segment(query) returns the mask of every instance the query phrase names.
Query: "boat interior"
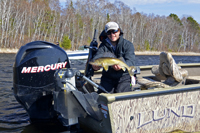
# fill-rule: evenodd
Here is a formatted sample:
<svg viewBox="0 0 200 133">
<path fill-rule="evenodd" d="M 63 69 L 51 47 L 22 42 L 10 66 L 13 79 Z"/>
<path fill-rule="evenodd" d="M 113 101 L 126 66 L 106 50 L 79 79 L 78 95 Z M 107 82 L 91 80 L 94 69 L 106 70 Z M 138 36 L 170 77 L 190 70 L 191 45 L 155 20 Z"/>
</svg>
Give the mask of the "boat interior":
<svg viewBox="0 0 200 133">
<path fill-rule="evenodd" d="M 199 84 L 200 82 L 200 70 L 199 72 L 200 64 L 198 63 L 194 64 L 177 64 L 170 53 L 162 52 L 161 52 L 159 58 L 160 56 L 160 61 L 159 65 L 147 66 L 140 66 L 140 74 L 136 75 L 136 84 L 132 88 L 133 92 L 135 90 L 140 90 L 159 89 L 171 87 L 195 84 Z M 98 84 L 100 83 L 101 71 L 97 72 L 96 72 L 92 79 L 92 80 Z"/>
</svg>

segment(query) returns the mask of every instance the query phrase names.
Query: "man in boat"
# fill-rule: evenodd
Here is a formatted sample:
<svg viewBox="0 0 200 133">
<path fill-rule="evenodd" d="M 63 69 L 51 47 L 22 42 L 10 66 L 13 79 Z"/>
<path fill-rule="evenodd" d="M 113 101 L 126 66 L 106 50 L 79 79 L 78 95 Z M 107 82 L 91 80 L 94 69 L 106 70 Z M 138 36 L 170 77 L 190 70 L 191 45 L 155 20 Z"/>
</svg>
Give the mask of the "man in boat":
<svg viewBox="0 0 200 133">
<path fill-rule="evenodd" d="M 118 58 L 122 57 L 127 65 L 130 66 L 134 66 L 135 64 L 135 57 L 134 48 L 133 44 L 129 41 L 123 38 L 123 33 L 121 29 L 117 23 L 115 22 L 109 22 L 105 25 L 105 29 L 102 32 L 99 38 L 102 42 L 100 45 L 98 50 L 93 59 L 94 60 L 99 58 L 103 56 L 105 57 L 104 53 L 108 53 L 108 52 L 112 53 Z M 131 91 L 132 86 L 131 85 L 131 77 L 128 72 L 127 70 L 123 71 L 121 66 L 117 64 L 114 65 L 109 67 L 108 71 L 103 70 L 102 72 L 101 83 L 100 83 L 107 91 L 111 93 L 126 92 Z M 100 66 L 92 65 L 92 66 L 95 71 L 100 69 L 102 67 Z M 97 93 L 101 93 L 100 89 Z"/>
</svg>

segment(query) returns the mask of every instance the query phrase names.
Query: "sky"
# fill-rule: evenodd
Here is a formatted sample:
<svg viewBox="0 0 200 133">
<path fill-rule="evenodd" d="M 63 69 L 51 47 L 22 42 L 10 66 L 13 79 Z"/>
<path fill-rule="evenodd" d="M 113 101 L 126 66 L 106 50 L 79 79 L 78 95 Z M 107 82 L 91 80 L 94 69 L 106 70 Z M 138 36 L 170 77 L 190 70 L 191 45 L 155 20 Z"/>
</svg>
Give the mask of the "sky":
<svg viewBox="0 0 200 133">
<path fill-rule="evenodd" d="M 190 16 L 200 24 L 200 0 L 118 0 L 121 1 L 125 4 L 131 8 L 129 9 L 133 9 L 135 8 L 137 13 L 138 12 L 143 13 L 148 15 L 153 13 L 156 17 L 156 15 L 163 16 L 168 16 L 172 13 L 177 15 L 180 19 L 183 17 L 188 17 Z M 61 4 L 62 4 L 66 1 L 64 0 L 60 0 Z M 109 1 L 113 4 L 115 0 L 107 0 Z"/>
</svg>

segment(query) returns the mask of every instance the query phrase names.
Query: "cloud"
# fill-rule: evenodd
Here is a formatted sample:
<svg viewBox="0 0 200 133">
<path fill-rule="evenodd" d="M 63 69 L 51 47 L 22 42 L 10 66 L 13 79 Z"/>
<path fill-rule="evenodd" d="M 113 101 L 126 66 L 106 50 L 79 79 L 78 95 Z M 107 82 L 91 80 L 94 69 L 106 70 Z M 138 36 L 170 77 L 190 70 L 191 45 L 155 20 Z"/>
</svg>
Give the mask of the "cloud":
<svg viewBox="0 0 200 133">
<path fill-rule="evenodd" d="M 200 4 L 200 0 L 188 0 L 189 3 L 193 3 Z"/>
<path fill-rule="evenodd" d="M 61 4 L 61 2 L 66 2 L 66 0 L 59 0 Z"/>
</svg>

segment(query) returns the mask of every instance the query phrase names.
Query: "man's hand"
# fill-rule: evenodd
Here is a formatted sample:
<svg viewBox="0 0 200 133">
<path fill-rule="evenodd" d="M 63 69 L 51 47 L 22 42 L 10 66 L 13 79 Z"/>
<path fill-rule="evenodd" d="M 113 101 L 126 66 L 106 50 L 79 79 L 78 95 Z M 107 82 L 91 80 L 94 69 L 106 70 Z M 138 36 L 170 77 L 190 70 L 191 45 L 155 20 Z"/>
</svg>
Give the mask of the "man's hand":
<svg viewBox="0 0 200 133">
<path fill-rule="evenodd" d="M 114 65 L 112 66 L 114 70 L 118 71 L 121 70 L 121 66 L 119 65 Z"/>
<path fill-rule="evenodd" d="M 100 66 L 92 65 L 93 69 L 96 71 L 100 69 L 102 67 Z"/>
</svg>

